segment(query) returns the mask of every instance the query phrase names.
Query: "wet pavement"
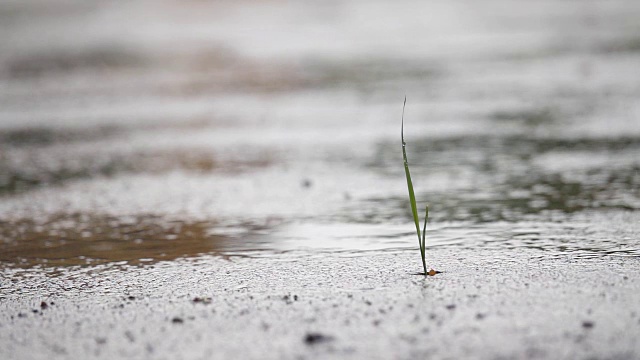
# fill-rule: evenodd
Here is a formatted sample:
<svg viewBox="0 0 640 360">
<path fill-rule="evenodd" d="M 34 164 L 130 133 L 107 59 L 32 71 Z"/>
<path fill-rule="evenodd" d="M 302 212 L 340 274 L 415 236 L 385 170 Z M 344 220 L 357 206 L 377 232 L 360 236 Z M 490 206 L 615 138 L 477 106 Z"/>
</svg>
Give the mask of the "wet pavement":
<svg viewBox="0 0 640 360">
<path fill-rule="evenodd" d="M 136 1 L 127 3 L 65 1 L 57 5 L 32 0 L 0 3 L 0 213 L 0 357 L 5 359 L 57 357 L 200 358 L 241 356 L 255 358 L 388 357 L 483 358 L 636 358 L 640 350 L 634 339 L 640 336 L 638 276 L 640 248 L 640 3 L 634 1 L 586 2 L 467 1 L 386 3 L 381 1 L 287 2 Z M 406 94 L 405 139 L 419 206 L 431 205 L 426 251 L 430 266 L 445 272 L 425 279 L 412 275 L 421 268 L 408 200 L 400 147 L 400 115 Z"/>
<path fill-rule="evenodd" d="M 538 252 L 530 249 L 510 253 L 480 249 L 464 252 L 439 248 L 429 251 L 443 273 L 429 277 L 411 275 L 417 268 L 415 252 L 399 251 L 369 252 L 360 255 L 301 251 L 266 256 L 249 252 L 250 257 L 223 258 L 204 256 L 194 259 L 162 262 L 142 268 L 122 264 L 72 268 L 61 273 L 37 268 L 11 277 L 16 281 L 2 287 L 2 353 L 5 358 L 72 358 L 78 355 L 91 358 L 343 358 L 475 358 L 634 359 L 638 353 L 637 333 L 640 326 L 640 285 L 637 274 L 637 259 L 607 256 L 603 259 L 535 258 Z"/>
</svg>

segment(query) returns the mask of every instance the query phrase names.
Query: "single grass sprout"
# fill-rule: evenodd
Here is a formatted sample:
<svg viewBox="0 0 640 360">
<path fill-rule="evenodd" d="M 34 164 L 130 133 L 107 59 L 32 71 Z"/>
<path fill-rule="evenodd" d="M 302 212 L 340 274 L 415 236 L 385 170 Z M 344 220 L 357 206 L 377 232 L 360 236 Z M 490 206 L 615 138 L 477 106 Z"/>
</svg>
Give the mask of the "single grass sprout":
<svg viewBox="0 0 640 360">
<path fill-rule="evenodd" d="M 420 223 L 417 208 L 416 200 L 411 178 L 406 152 L 406 143 L 404 139 L 404 115 L 406 104 L 406 96 L 403 105 L 401 130 L 402 150 L 405 173 L 406 177 L 410 203 L 413 217 L 415 224 L 416 230 L 424 273 L 424 275 L 428 275 L 433 276 L 439 272 L 432 269 L 427 271 L 425 252 L 426 228 L 429 212 L 428 204 L 425 209 L 425 216 L 423 228 L 421 234 L 419 223 Z"/>
</svg>

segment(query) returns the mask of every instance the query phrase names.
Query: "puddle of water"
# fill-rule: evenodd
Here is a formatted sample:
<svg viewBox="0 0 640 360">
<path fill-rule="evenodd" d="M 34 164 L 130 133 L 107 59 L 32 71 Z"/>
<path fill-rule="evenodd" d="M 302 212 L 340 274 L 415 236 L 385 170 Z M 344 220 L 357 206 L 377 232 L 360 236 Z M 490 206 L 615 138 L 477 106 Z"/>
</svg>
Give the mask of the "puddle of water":
<svg viewBox="0 0 640 360">
<path fill-rule="evenodd" d="M 44 220 L 25 219 L 0 222 L 0 262 L 7 266 L 27 267 L 40 266 L 48 267 L 96 265 L 107 263 L 124 263 L 132 265 L 146 264 L 186 257 L 193 257 L 204 254 L 223 255 L 227 252 L 255 249 L 260 249 L 261 239 L 275 223 L 223 225 L 216 221 L 188 221 L 158 216 L 111 216 L 92 214 L 61 214 Z"/>
<path fill-rule="evenodd" d="M 10 60 L 6 63 L 6 71 L 8 75 L 13 78 L 23 78 L 40 77 L 46 75 L 50 75 L 62 72 L 71 72 L 82 71 L 105 72 L 120 68 L 140 67 L 145 63 L 135 54 L 111 48 L 107 48 L 100 50 L 94 50 L 83 53 L 75 53 L 67 52 L 55 53 L 47 52 Z"/>
<path fill-rule="evenodd" d="M 407 6 L 374 2 L 345 1 L 328 3 L 262 4 L 261 13 L 243 3 L 176 3 L 79 6 L 71 5 L 55 12 L 42 1 L 0 7 L 0 30 L 0 159 L 0 261 L 26 267 L 168 260 L 205 254 L 235 254 L 249 250 L 324 252 L 405 251 L 415 244 L 399 152 L 399 118 L 402 97 L 407 94 L 408 151 L 418 198 L 433 208 L 427 247 L 450 247 L 466 251 L 489 248 L 509 252 L 525 248 L 537 249 L 545 256 L 639 255 L 637 215 L 640 210 L 640 144 L 638 75 L 637 2 L 623 1 L 596 7 L 550 2 L 533 5 L 517 2 L 478 3 L 460 0 L 435 4 L 414 2 Z M 125 21 L 144 14 L 146 22 Z"/>
<path fill-rule="evenodd" d="M 640 164 L 638 160 L 640 153 L 640 138 L 631 137 L 598 139 L 556 139 L 506 136 L 502 137 L 469 136 L 464 137 L 437 139 L 428 138 L 415 140 L 412 149 L 415 177 L 422 183 L 437 183 L 440 174 L 474 179 L 468 182 L 453 181 L 460 185 L 453 189 L 444 187 L 433 190 L 421 190 L 419 197 L 437 205 L 439 210 L 432 213 L 435 221 L 519 221 L 529 219 L 531 215 L 537 215 L 544 219 L 556 213 L 567 214 L 590 209 L 640 210 Z M 378 171 L 388 172 L 397 165 L 396 144 L 384 144 L 371 166 Z M 362 209 L 379 209 L 382 203 L 397 202 L 398 211 L 406 212 L 405 198 L 382 197 L 372 201 L 370 206 L 364 205 Z"/>
<path fill-rule="evenodd" d="M 0 196 L 21 193 L 43 187 L 56 186 L 79 180 L 139 173 L 160 174 L 176 171 L 183 171 L 200 174 L 213 172 L 226 173 L 235 173 L 268 166 L 272 161 L 268 153 L 263 153 L 251 158 L 223 158 L 210 149 L 202 148 L 151 148 L 140 150 L 133 148 L 105 148 L 103 143 L 93 143 L 88 135 L 84 140 L 89 140 L 76 145 L 69 140 L 77 134 L 71 131 L 53 135 L 48 131 L 17 131 L 1 134 L 11 139 L 6 147 L 0 146 L 3 151 L 0 155 Z M 50 142 L 61 143 L 53 146 L 41 146 Z M 12 143 L 19 143 L 18 147 L 11 146 Z M 124 132 L 121 136 L 128 136 Z"/>
</svg>

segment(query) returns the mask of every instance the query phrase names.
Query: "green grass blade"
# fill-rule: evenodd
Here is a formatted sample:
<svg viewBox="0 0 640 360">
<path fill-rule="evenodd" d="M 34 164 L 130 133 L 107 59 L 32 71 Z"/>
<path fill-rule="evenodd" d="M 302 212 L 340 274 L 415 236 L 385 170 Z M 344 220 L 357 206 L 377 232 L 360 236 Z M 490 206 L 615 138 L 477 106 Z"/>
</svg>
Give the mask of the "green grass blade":
<svg viewBox="0 0 640 360">
<path fill-rule="evenodd" d="M 425 216 L 422 234 L 421 249 L 420 247 L 423 264 L 423 266 L 425 271 L 425 275 L 427 273 L 426 266 L 425 256 L 426 248 L 426 227 L 428 219 L 429 213 L 429 209 L 428 204 L 425 208 Z"/>
<path fill-rule="evenodd" d="M 401 131 L 402 149 L 405 172 L 407 183 L 411 208 L 416 228 L 416 231 L 420 248 L 421 256 L 424 270 L 426 275 L 426 269 L 425 252 L 421 235 L 419 223 L 419 219 L 417 211 L 417 206 L 413 187 L 410 174 L 406 152 L 406 143 L 404 139 L 403 129 L 404 127 L 404 114 L 406 103 L 406 96 L 403 105 L 402 120 Z"/>
</svg>

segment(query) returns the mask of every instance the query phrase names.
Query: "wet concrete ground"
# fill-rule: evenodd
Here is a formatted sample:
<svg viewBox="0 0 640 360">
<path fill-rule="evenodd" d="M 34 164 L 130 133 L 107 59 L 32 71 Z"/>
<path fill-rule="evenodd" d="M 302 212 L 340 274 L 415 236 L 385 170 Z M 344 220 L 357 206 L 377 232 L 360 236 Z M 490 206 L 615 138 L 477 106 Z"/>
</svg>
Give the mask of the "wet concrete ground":
<svg viewBox="0 0 640 360">
<path fill-rule="evenodd" d="M 134 1 L 126 4 L 68 1 L 54 5 L 36 0 L 0 3 L 0 210 L 0 359 L 53 358 L 469 358 L 630 359 L 640 357 L 639 259 L 640 245 L 640 4 L 634 1 L 580 2 L 467 1 L 386 3 L 381 1 L 283 2 Z M 398 135 L 403 96 L 408 95 L 405 130 L 409 160 L 420 206 L 431 204 L 426 250 L 430 266 L 444 272 L 428 279 L 414 275 L 421 267 L 407 197 Z"/>
<path fill-rule="evenodd" d="M 79 355 L 92 358 L 417 358 L 553 358 L 557 359 L 598 358 L 632 359 L 638 356 L 637 334 L 640 328 L 640 283 L 637 276 L 638 258 L 610 257 L 586 260 L 567 257 L 538 259 L 538 251 L 526 250 L 512 252 L 481 250 L 464 252 L 434 248 L 429 254 L 444 272 L 432 277 L 410 275 L 416 270 L 415 253 L 404 251 L 369 252 L 357 255 L 332 252 L 295 252 L 276 256 L 248 253 L 249 257 L 218 258 L 206 256 L 195 259 L 163 262 L 145 268 L 116 265 L 69 269 L 58 275 L 39 269 L 12 275 L 15 282 L 3 283 L 2 320 L 3 358 L 71 358 Z"/>
</svg>

